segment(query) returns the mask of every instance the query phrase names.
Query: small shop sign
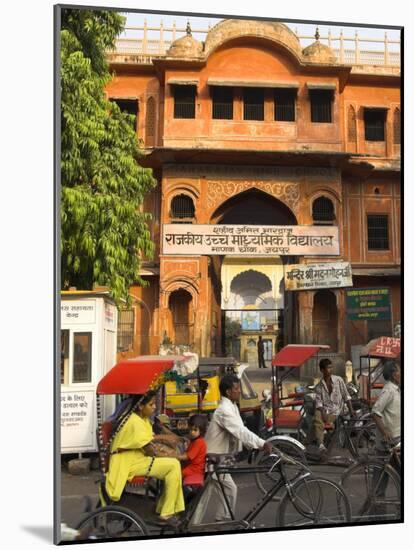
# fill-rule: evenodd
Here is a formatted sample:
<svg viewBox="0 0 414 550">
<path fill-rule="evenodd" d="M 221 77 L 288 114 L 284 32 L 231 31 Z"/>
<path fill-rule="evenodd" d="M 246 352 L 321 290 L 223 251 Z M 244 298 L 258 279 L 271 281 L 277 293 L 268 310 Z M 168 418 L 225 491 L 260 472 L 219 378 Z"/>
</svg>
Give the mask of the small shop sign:
<svg viewBox="0 0 414 550">
<path fill-rule="evenodd" d="M 346 291 L 347 320 L 387 320 L 391 319 L 390 292 L 390 288 L 360 288 Z"/>
<path fill-rule="evenodd" d="M 352 274 L 349 262 L 326 262 L 328 263 L 310 264 L 293 264 L 285 266 L 285 274 L 284 278 L 285 286 L 285 290 L 291 291 L 346 287 L 352 287 Z"/>
</svg>

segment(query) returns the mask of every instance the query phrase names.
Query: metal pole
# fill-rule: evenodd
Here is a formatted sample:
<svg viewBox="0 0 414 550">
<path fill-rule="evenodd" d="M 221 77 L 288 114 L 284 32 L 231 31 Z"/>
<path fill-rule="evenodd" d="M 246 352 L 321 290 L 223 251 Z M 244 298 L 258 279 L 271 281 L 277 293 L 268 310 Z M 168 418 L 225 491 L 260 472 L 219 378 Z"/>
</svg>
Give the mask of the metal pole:
<svg viewBox="0 0 414 550">
<path fill-rule="evenodd" d="M 273 434 L 276 434 L 276 376 L 275 371 L 276 367 L 272 364 L 272 415 L 272 419 L 273 423 L 272 426 L 272 430 Z"/>
</svg>

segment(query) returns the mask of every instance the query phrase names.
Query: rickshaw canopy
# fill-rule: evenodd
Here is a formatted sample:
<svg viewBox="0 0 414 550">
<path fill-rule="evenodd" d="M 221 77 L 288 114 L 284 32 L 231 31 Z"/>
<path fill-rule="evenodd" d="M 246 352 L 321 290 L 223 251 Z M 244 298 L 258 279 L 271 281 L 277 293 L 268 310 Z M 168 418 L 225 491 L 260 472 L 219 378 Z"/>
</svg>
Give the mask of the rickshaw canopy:
<svg viewBox="0 0 414 550">
<path fill-rule="evenodd" d="M 299 367 L 305 362 L 321 350 L 329 349 L 329 346 L 325 345 L 312 345 L 290 344 L 280 350 L 272 359 L 272 366 L 279 367 L 288 367 L 292 368 Z"/>
<path fill-rule="evenodd" d="M 376 339 L 372 340 L 363 348 L 361 356 L 363 357 L 386 358 L 393 359 L 397 358 L 400 354 L 400 338 L 397 338 L 384 336 Z"/>
<path fill-rule="evenodd" d="M 124 360 L 116 364 L 99 382 L 97 388 L 97 394 L 143 394 L 152 389 L 157 389 L 158 386 L 163 383 L 163 374 L 174 367 L 178 363 L 182 363 L 186 358 L 182 356 L 165 355 L 167 356 L 141 356 L 136 358 Z"/>
</svg>

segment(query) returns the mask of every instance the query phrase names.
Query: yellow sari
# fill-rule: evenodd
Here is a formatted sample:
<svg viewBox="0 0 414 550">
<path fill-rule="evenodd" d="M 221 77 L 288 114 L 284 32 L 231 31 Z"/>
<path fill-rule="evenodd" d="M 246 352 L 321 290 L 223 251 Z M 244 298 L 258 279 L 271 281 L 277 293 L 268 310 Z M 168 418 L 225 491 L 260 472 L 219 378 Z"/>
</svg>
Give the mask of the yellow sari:
<svg viewBox="0 0 414 550">
<path fill-rule="evenodd" d="M 134 477 L 147 475 L 165 481 L 164 491 L 157 505 L 157 511 L 162 516 L 168 516 L 183 511 L 185 507 L 182 490 L 181 469 L 179 461 L 174 458 L 155 458 L 149 473 L 149 469 L 153 458 L 145 455 L 144 447 L 154 439 L 153 430 L 149 419 L 140 417 L 137 413 L 132 413 L 113 441 L 111 448 L 111 452 L 121 449 L 130 449 L 129 451 L 113 454 L 110 459 L 109 470 L 106 476 L 106 490 L 112 501 L 116 501 L 120 499 L 126 483 Z"/>
</svg>

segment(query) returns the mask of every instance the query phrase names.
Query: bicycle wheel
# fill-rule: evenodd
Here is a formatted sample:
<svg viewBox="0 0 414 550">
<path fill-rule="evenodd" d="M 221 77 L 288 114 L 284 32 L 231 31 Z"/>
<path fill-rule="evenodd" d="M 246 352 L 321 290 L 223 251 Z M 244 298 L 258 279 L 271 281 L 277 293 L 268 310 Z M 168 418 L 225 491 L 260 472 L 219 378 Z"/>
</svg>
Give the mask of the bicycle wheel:
<svg viewBox="0 0 414 550">
<path fill-rule="evenodd" d="M 306 459 L 304 451 L 299 446 L 292 442 L 285 440 L 276 440 L 271 442 L 276 449 L 293 458 L 302 464 L 306 464 Z M 278 471 L 275 469 L 271 472 L 255 472 L 255 481 L 260 491 L 265 494 L 281 479 Z M 269 471 L 274 463 L 275 459 L 266 454 L 262 451 L 259 451 L 256 458 L 255 464 L 258 466 L 267 466 Z M 299 467 L 295 466 L 285 465 L 284 470 L 288 479 L 292 478 L 297 474 Z M 272 500 L 278 500 L 281 498 L 275 495 Z"/>
<path fill-rule="evenodd" d="M 101 540 L 106 539 L 125 538 L 149 535 L 145 525 L 139 516 L 127 509 L 119 506 L 107 506 L 96 510 L 80 521 L 76 529 L 80 531 L 80 540 L 89 539 L 97 539 Z"/>
<path fill-rule="evenodd" d="M 378 461 L 367 461 L 358 463 L 350 467 L 343 475 L 341 480 L 341 484 L 347 495 L 351 505 L 352 517 L 352 521 L 357 522 L 364 521 L 370 521 L 399 520 L 401 517 L 401 504 L 400 481 L 399 475 L 393 468 Z"/>
<path fill-rule="evenodd" d="M 286 492 L 281 500 L 277 515 L 277 524 L 281 527 L 297 527 L 315 525 L 336 525 L 351 522 L 351 509 L 347 496 L 341 487 L 335 483 L 329 480 L 321 478 L 305 478 L 292 487 L 291 492 Z"/>
</svg>

